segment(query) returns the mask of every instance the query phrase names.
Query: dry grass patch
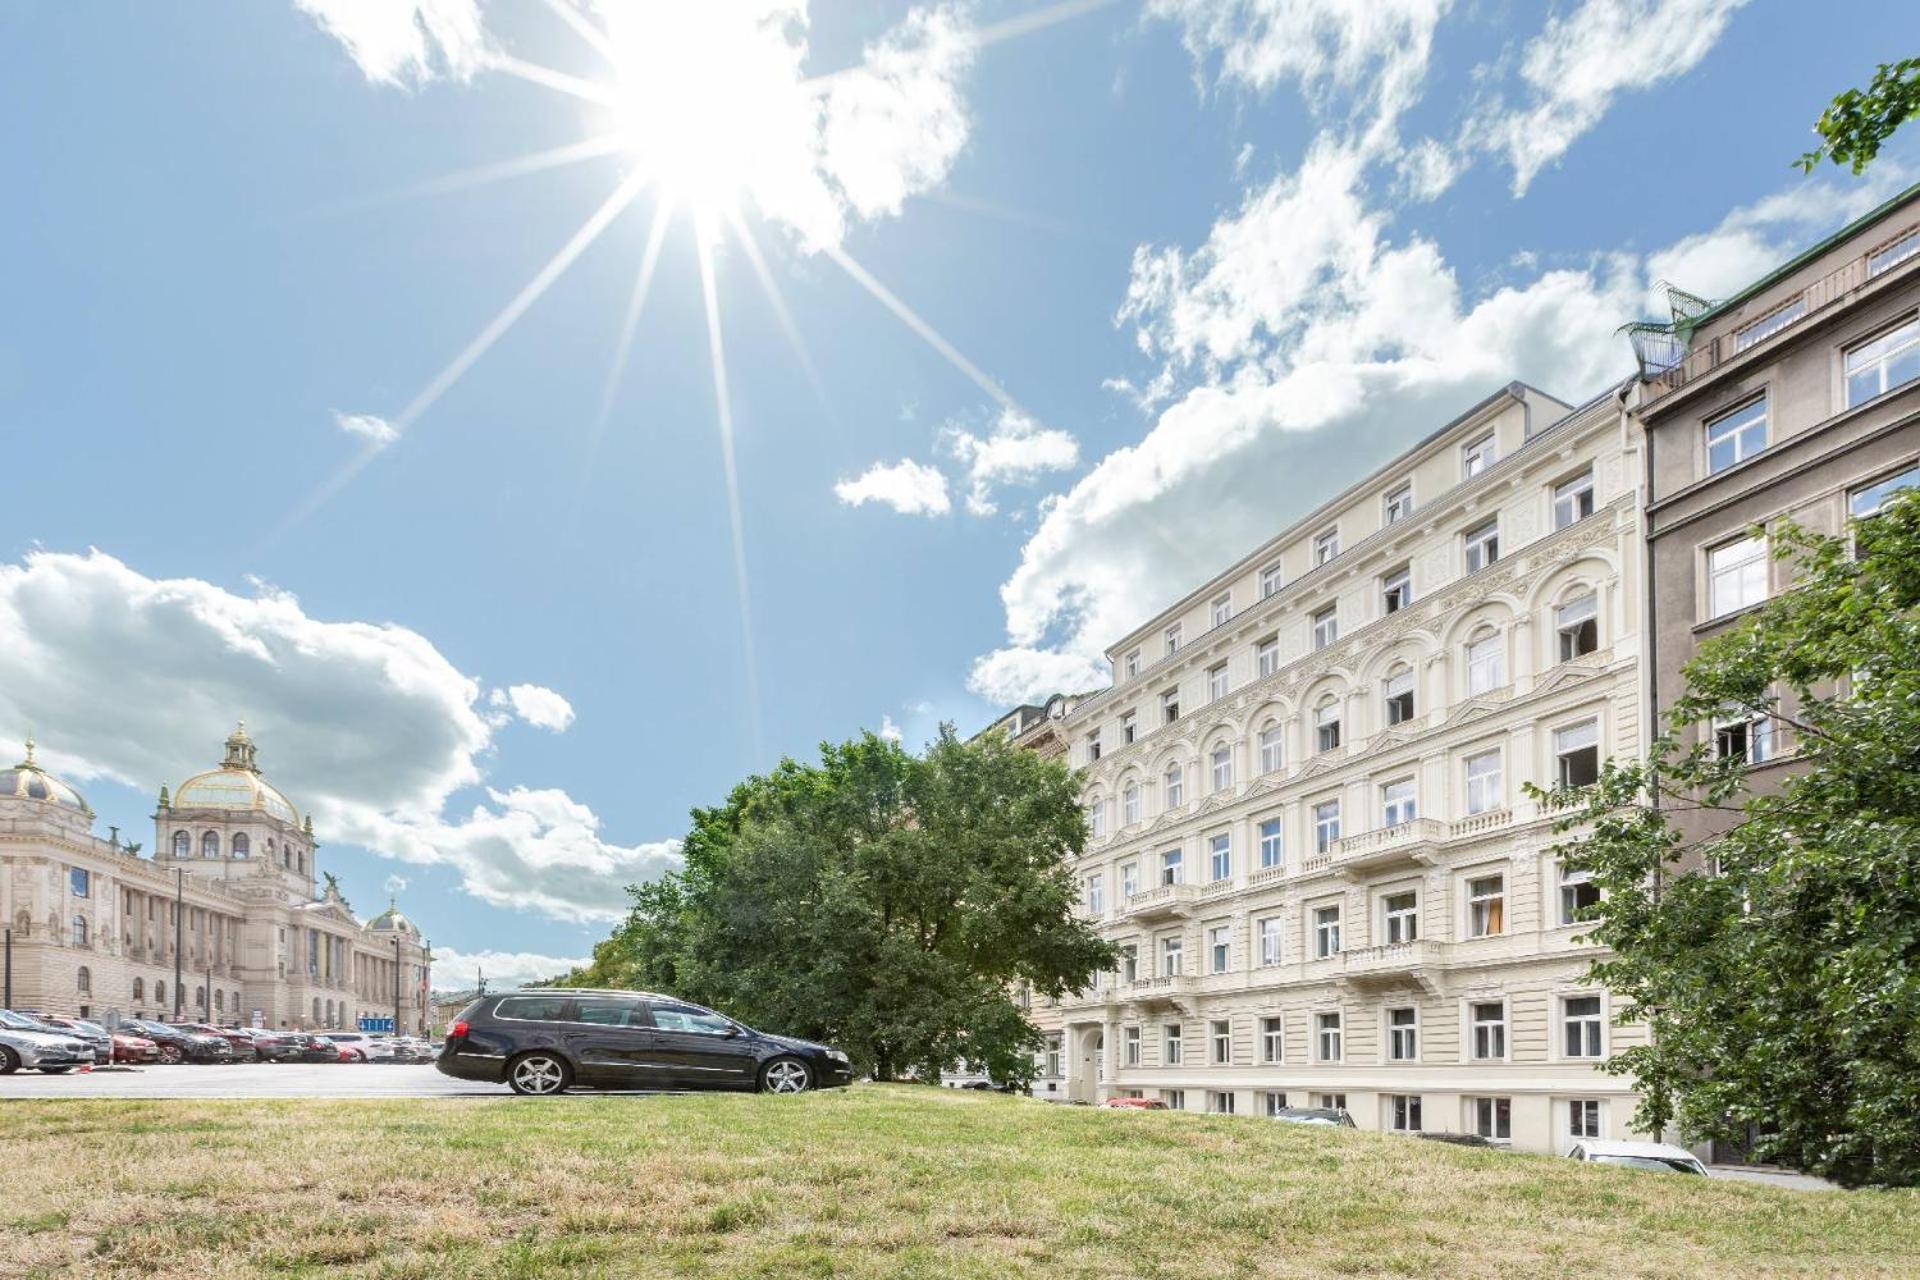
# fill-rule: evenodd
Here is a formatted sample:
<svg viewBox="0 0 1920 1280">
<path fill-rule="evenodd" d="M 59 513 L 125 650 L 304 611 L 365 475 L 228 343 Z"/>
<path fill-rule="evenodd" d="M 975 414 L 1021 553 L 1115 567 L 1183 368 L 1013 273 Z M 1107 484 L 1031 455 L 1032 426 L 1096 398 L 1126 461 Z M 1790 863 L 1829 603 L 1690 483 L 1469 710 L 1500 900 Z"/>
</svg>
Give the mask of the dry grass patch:
<svg viewBox="0 0 1920 1280">
<path fill-rule="evenodd" d="M 878 1086 L 810 1096 L 222 1102 L 32 1101 L 0 1109 L 0 1277 L 698 1277 L 977 1278 L 1432 1276 L 1913 1276 L 1920 1252 L 1920 1194 L 1816 1193 L 1627 1172 L 1235 1117 L 1093 1111 L 981 1094 Z"/>
</svg>

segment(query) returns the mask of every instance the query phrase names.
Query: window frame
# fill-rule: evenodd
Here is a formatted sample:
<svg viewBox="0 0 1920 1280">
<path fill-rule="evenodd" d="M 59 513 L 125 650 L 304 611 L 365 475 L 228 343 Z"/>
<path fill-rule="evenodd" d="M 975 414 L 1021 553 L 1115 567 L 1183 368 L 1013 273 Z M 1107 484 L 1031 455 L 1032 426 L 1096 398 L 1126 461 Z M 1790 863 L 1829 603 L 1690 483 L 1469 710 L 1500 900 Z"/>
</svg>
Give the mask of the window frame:
<svg viewBox="0 0 1920 1280">
<path fill-rule="evenodd" d="M 1841 384 L 1844 408 L 1851 409 L 1880 398 L 1919 379 L 1920 374 L 1895 382 L 1888 382 L 1888 369 L 1896 357 L 1912 354 L 1920 360 L 1920 314 L 1910 312 L 1902 318 L 1888 323 L 1872 333 L 1843 347 L 1840 352 Z M 1874 360 L 1871 365 L 1858 370 L 1852 369 L 1851 360 L 1855 354 L 1894 337 L 1906 331 L 1905 339 Z M 1854 398 L 1854 378 L 1867 367 L 1877 368 L 1879 372 L 1879 389 L 1859 399 Z"/>
<path fill-rule="evenodd" d="M 1284 1062 L 1284 1045 L 1285 1031 L 1283 1015 L 1263 1015 L 1260 1021 L 1260 1034 L 1261 1060 L 1263 1064 L 1278 1064 Z"/>
<path fill-rule="evenodd" d="M 1316 854 L 1323 855 L 1330 854 L 1341 838 L 1341 800 L 1337 796 L 1313 804 L 1309 812 L 1314 824 Z"/>
<path fill-rule="evenodd" d="M 1379 580 L 1383 616 L 1395 614 L 1411 606 L 1414 601 L 1410 563 L 1404 563 L 1382 574 Z"/>
<path fill-rule="evenodd" d="M 1206 670 L 1208 702 L 1216 701 L 1227 696 L 1230 691 L 1229 680 L 1229 664 L 1224 660 Z"/>
<path fill-rule="evenodd" d="M 1553 616 L 1557 663 L 1569 662 L 1600 650 L 1598 589 L 1589 589 L 1583 593 L 1566 599 L 1554 607 Z"/>
<path fill-rule="evenodd" d="M 1311 614 L 1310 619 L 1313 650 L 1318 653 L 1338 642 L 1339 634 L 1338 605 L 1334 602 Z"/>
<path fill-rule="evenodd" d="M 1596 1061 L 1606 1058 L 1606 1007 L 1602 996 L 1596 992 L 1560 995 L 1556 1002 L 1561 1033 L 1561 1056 L 1570 1061 Z M 1591 1012 L 1574 1013 L 1572 1006 L 1577 1002 L 1583 1003 L 1592 1001 Z"/>
<path fill-rule="evenodd" d="M 1216 793 L 1230 788 L 1234 781 L 1233 774 L 1232 749 L 1230 744 L 1220 742 L 1209 753 L 1208 761 L 1209 767 L 1210 793 Z"/>
<path fill-rule="evenodd" d="M 1572 787 L 1592 785 L 1591 781 L 1585 782 L 1573 781 L 1568 763 L 1585 752 L 1593 752 L 1592 769 L 1593 778 L 1597 780 L 1602 765 L 1600 722 L 1597 714 L 1553 728 L 1551 742 L 1556 784 L 1562 787 Z M 1593 739 L 1591 743 L 1569 748 L 1563 744 L 1568 736 L 1590 730 Z"/>
<path fill-rule="evenodd" d="M 1258 772 L 1263 775 L 1277 772 L 1285 768 L 1284 726 L 1277 721 L 1267 721 L 1256 733 L 1256 748 L 1258 755 Z"/>
<path fill-rule="evenodd" d="M 1281 917 L 1277 915 L 1259 917 L 1255 922 L 1255 936 L 1258 943 L 1259 967 L 1264 968 L 1276 967 L 1283 962 L 1284 931 Z"/>
<path fill-rule="evenodd" d="M 1258 584 L 1259 598 L 1265 600 L 1278 593 L 1284 587 L 1284 581 L 1281 561 L 1276 560 L 1261 568 L 1258 574 Z"/>
<path fill-rule="evenodd" d="M 1340 543 L 1339 528 L 1337 524 L 1333 527 L 1324 529 L 1314 535 L 1311 544 L 1311 559 L 1312 567 L 1317 568 L 1332 562 L 1340 554 Z"/>
<path fill-rule="evenodd" d="M 1209 1025 L 1209 1059 L 1211 1065 L 1222 1066 L 1231 1065 L 1231 1019 L 1211 1019 Z"/>
<path fill-rule="evenodd" d="M 1383 713 L 1386 724 L 1390 726 L 1406 723 L 1417 717 L 1415 674 L 1410 666 L 1391 669 L 1382 683 Z"/>
<path fill-rule="evenodd" d="M 1509 932 L 1506 908 L 1508 888 L 1504 871 L 1495 871 L 1480 875 L 1468 874 L 1465 881 L 1466 937 L 1470 940 L 1499 937 Z"/>
<path fill-rule="evenodd" d="M 1491 519 L 1462 533 L 1463 561 L 1466 573 L 1471 574 L 1496 564 L 1499 559 L 1499 519 L 1497 514 Z"/>
<path fill-rule="evenodd" d="M 1509 1060 L 1511 1015 L 1508 997 L 1503 996 L 1493 1000 L 1468 1000 L 1467 1007 L 1469 1061 L 1476 1062 L 1504 1062 Z M 1485 1010 L 1496 1010 L 1496 1016 L 1482 1017 Z"/>
<path fill-rule="evenodd" d="M 1337 697 L 1330 697 L 1317 705 L 1313 711 L 1315 742 L 1315 755 L 1338 750 L 1342 744 L 1343 700 Z"/>
<path fill-rule="evenodd" d="M 1229 832 L 1219 832 L 1208 837 L 1209 883 L 1219 884 L 1232 879 L 1232 859 L 1231 838 Z"/>
<path fill-rule="evenodd" d="M 1183 1023 L 1167 1023 L 1162 1025 L 1162 1058 L 1164 1066 L 1176 1066 L 1183 1065 Z"/>
<path fill-rule="evenodd" d="M 1422 1123 L 1422 1097 L 1416 1094 L 1388 1094 L 1390 1111 L 1389 1118 L 1389 1131 L 1416 1134 L 1423 1132 Z"/>
<path fill-rule="evenodd" d="M 1497 445 L 1497 432 L 1491 430 L 1461 445 L 1461 477 L 1463 482 L 1482 474 L 1491 469 L 1499 460 Z"/>
<path fill-rule="evenodd" d="M 1163 642 L 1165 655 L 1170 656 L 1178 652 L 1181 646 L 1183 628 L 1181 623 L 1175 623 L 1163 629 Z"/>
<path fill-rule="evenodd" d="M 1284 866 L 1284 832 L 1282 820 L 1277 818 L 1262 818 L 1256 824 L 1258 859 L 1258 868 L 1264 870 Z"/>
<path fill-rule="evenodd" d="M 1382 940 L 1387 945 L 1399 945 L 1410 944 L 1419 940 L 1419 916 L 1420 912 L 1419 893 L 1418 889 L 1394 889 L 1381 895 Z M 1395 906 L 1396 902 L 1404 899 L 1410 901 L 1406 906 Z"/>
<path fill-rule="evenodd" d="M 1413 491 L 1413 484 L 1410 478 L 1403 481 L 1383 494 L 1383 527 L 1390 526 L 1412 515 L 1414 510 Z"/>
<path fill-rule="evenodd" d="M 1420 1059 L 1420 1021 L 1418 1005 L 1392 1006 L 1384 1010 L 1384 1025 L 1387 1033 L 1386 1058 L 1389 1062 L 1418 1063 Z M 1396 1022 L 1396 1014 L 1411 1014 L 1409 1022 Z"/>
<path fill-rule="evenodd" d="M 1551 529 L 1556 532 L 1569 527 L 1592 515 L 1597 508 L 1596 482 L 1594 469 L 1590 463 L 1585 469 L 1554 484 L 1551 490 Z"/>
<path fill-rule="evenodd" d="M 1231 591 L 1216 597 L 1211 601 L 1209 611 L 1210 623 L 1212 627 L 1219 627 L 1231 621 L 1233 615 Z"/>
<path fill-rule="evenodd" d="M 1316 1062 L 1337 1064 L 1344 1062 L 1344 1025 L 1343 1010 L 1316 1010 L 1314 1016 L 1315 1048 Z"/>
<path fill-rule="evenodd" d="M 1764 533 L 1757 535 L 1743 533 L 1739 536 L 1705 548 L 1707 621 L 1711 621 L 1732 616 L 1763 603 L 1772 596 L 1770 539 Z M 1722 606 L 1721 592 L 1722 583 L 1731 583 L 1740 595 L 1738 601 Z M 1741 548 L 1752 548 L 1724 567 L 1718 564 L 1718 557 Z M 1745 598 L 1753 583 L 1750 575 L 1757 565 L 1759 572 L 1759 595 L 1753 598 Z"/>
<path fill-rule="evenodd" d="M 1311 907 L 1314 942 L 1314 960 L 1332 959 L 1343 951 L 1342 941 L 1343 911 L 1340 903 L 1330 903 Z"/>
<path fill-rule="evenodd" d="M 1706 419 L 1702 423 L 1702 449 L 1703 475 L 1710 476 L 1721 474 L 1766 451 L 1771 442 L 1771 414 L 1768 394 L 1764 391 Z M 1732 445 L 1731 456 L 1724 462 L 1715 462 L 1715 449 L 1730 441 Z M 1750 434 L 1757 425 L 1759 433 L 1759 444 L 1749 450 L 1747 444 Z M 1757 421 L 1752 420 L 1753 412 L 1758 409 Z"/>
<path fill-rule="evenodd" d="M 1504 788 L 1504 758 L 1500 746 L 1482 750 L 1463 757 L 1463 777 L 1465 789 L 1463 808 L 1468 817 L 1495 811 L 1505 807 Z M 1491 771 L 1483 770 L 1476 776 L 1474 764 L 1491 758 L 1493 765 Z M 1481 795 L 1476 808 L 1476 787 Z"/>
<path fill-rule="evenodd" d="M 1257 642 L 1254 647 L 1254 653 L 1256 678 L 1262 678 L 1275 674 L 1281 665 L 1279 640 L 1277 634 Z"/>
<path fill-rule="evenodd" d="M 1418 789 L 1416 776 L 1408 775 L 1380 784 L 1382 827 L 1387 828 L 1400 827 L 1418 819 Z"/>
</svg>

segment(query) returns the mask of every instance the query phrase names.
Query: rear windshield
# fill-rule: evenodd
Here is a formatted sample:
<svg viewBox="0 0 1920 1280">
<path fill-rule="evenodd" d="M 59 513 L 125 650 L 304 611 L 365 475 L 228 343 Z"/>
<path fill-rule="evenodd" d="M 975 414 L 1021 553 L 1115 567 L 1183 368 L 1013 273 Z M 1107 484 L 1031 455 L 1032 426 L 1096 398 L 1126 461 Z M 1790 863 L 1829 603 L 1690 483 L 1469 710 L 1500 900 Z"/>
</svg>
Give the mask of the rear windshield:
<svg viewBox="0 0 1920 1280">
<path fill-rule="evenodd" d="M 504 1019 L 535 1021 L 557 1021 L 563 1019 L 570 998 L 566 996 L 523 996 L 502 999 L 496 1007 L 493 1016 Z"/>
</svg>

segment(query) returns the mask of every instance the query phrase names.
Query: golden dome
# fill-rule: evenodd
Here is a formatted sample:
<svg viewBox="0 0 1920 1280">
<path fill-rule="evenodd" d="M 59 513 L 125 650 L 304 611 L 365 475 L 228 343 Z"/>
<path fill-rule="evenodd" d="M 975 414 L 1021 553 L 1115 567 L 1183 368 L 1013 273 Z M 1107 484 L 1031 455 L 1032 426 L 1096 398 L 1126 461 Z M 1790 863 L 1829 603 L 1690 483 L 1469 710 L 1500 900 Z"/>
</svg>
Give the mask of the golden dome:
<svg viewBox="0 0 1920 1280">
<path fill-rule="evenodd" d="M 92 812 L 82 795 L 74 788 L 45 772 L 35 760 L 35 744 L 30 736 L 25 743 L 26 751 L 25 758 L 11 769 L 0 770 L 0 798 L 15 798 L 39 800 L 91 816 Z"/>
<path fill-rule="evenodd" d="M 226 741 L 226 756 L 219 768 L 196 775 L 181 783 L 172 796 L 172 809 L 217 809 L 241 812 L 261 812 L 292 825 L 298 825 L 298 814 L 293 804 L 259 773 L 254 744 L 247 736 L 243 721 Z"/>
</svg>

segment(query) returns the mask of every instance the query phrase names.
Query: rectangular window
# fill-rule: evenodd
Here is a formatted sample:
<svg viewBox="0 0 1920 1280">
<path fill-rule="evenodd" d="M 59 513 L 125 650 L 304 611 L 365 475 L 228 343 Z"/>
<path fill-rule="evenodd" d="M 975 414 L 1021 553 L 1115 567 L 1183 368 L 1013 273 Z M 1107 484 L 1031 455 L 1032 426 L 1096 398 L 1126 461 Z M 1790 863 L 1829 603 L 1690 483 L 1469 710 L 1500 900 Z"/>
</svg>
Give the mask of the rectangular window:
<svg viewBox="0 0 1920 1280">
<path fill-rule="evenodd" d="M 1263 1113 L 1270 1118 L 1287 1109 L 1287 1093 L 1280 1091 L 1264 1091 L 1259 1095 Z"/>
<path fill-rule="evenodd" d="M 1504 1059 L 1506 1055 L 1506 1014 L 1504 1001 L 1478 1002 L 1470 1004 L 1470 1014 L 1472 1057 L 1477 1060 L 1493 1060 Z"/>
<path fill-rule="evenodd" d="M 1226 1114 L 1230 1115 L 1235 1113 L 1235 1095 L 1229 1091 L 1209 1091 L 1209 1111 L 1216 1114 Z"/>
<path fill-rule="evenodd" d="M 1579 724 L 1555 731 L 1554 740 L 1558 784 L 1563 787 L 1589 786 L 1598 781 L 1599 774 L 1598 720 L 1587 720 Z"/>
<path fill-rule="evenodd" d="M 1386 722 L 1390 725 L 1399 724 L 1413 719 L 1415 715 L 1414 674 L 1409 668 L 1389 676 L 1384 682 L 1383 689 Z"/>
<path fill-rule="evenodd" d="M 1210 605 L 1210 620 L 1211 626 L 1216 627 L 1226 624 L 1232 617 L 1231 595 L 1218 596 Z"/>
<path fill-rule="evenodd" d="M 1184 969 L 1183 938 L 1177 936 L 1161 939 L 1161 977 L 1173 977 L 1182 976 Z"/>
<path fill-rule="evenodd" d="M 1490 692 L 1506 684 L 1504 672 L 1504 637 L 1496 632 L 1471 642 L 1467 648 L 1468 694 L 1473 695 Z"/>
<path fill-rule="evenodd" d="M 1123 1029 L 1123 1065 L 1131 1067 L 1139 1066 L 1141 1062 L 1141 1028 L 1137 1026 L 1128 1026 Z"/>
<path fill-rule="evenodd" d="M 1563 926 L 1580 923 L 1593 919 L 1600 902 L 1599 888 L 1591 882 L 1589 871 L 1569 868 L 1563 865 L 1560 869 L 1560 892 L 1559 923 Z"/>
<path fill-rule="evenodd" d="M 1417 816 L 1416 789 L 1415 780 L 1408 778 L 1385 784 L 1382 788 L 1382 825 L 1391 828 L 1414 821 Z"/>
<path fill-rule="evenodd" d="M 1318 959 L 1331 958 L 1341 952 L 1341 908 L 1337 905 L 1315 908 L 1313 915 L 1315 931 L 1315 954 Z"/>
<path fill-rule="evenodd" d="M 1597 612 L 1597 595 L 1589 593 L 1576 598 L 1555 609 L 1555 624 L 1559 657 L 1559 661 L 1566 662 L 1595 651 L 1598 647 Z"/>
<path fill-rule="evenodd" d="M 1283 844 L 1282 825 L 1280 819 L 1268 819 L 1260 822 L 1258 826 L 1258 847 L 1259 865 L 1263 869 L 1283 866 Z"/>
<path fill-rule="evenodd" d="M 1183 850 L 1178 847 L 1164 851 L 1161 857 L 1161 885 L 1166 886 L 1176 885 L 1184 882 L 1183 867 Z"/>
<path fill-rule="evenodd" d="M 1183 1089 L 1162 1089 L 1160 1093 L 1161 1099 L 1169 1110 L 1178 1111 L 1185 1111 L 1185 1094 Z"/>
<path fill-rule="evenodd" d="M 1324 1109 L 1346 1110 L 1346 1096 L 1343 1091 L 1336 1093 L 1316 1093 L 1309 1095 L 1314 1108 Z"/>
<path fill-rule="evenodd" d="M 1466 812 L 1471 815 L 1490 812 L 1504 806 L 1502 758 L 1498 749 L 1475 754 L 1465 760 Z"/>
<path fill-rule="evenodd" d="M 1470 880 L 1468 884 L 1469 910 L 1468 917 L 1468 935 L 1474 939 L 1504 934 L 1504 875 L 1496 874 Z"/>
<path fill-rule="evenodd" d="M 1180 1024 L 1169 1024 L 1164 1028 L 1163 1049 L 1164 1065 L 1174 1066 L 1181 1065 L 1183 1045 L 1182 1040 L 1182 1028 Z"/>
<path fill-rule="evenodd" d="M 1215 749 L 1210 756 L 1210 768 L 1211 790 L 1217 792 L 1229 787 L 1232 783 L 1231 748 L 1223 744 Z"/>
<path fill-rule="evenodd" d="M 1130 899 L 1138 894 L 1140 889 L 1139 876 L 1139 866 L 1137 862 L 1128 862 L 1121 867 L 1121 890 L 1123 898 Z"/>
<path fill-rule="evenodd" d="M 1734 337 L 1734 347 L 1736 352 L 1744 350 L 1783 330 L 1803 317 L 1806 312 L 1806 300 L 1804 294 L 1785 305 L 1736 331 Z"/>
<path fill-rule="evenodd" d="M 1089 762 L 1096 762 L 1101 758 L 1102 750 L 1100 735 L 1096 732 L 1086 740 L 1086 754 Z"/>
<path fill-rule="evenodd" d="M 1490 566 L 1498 561 L 1499 553 L 1498 522 L 1497 518 L 1466 532 L 1463 536 L 1467 573 L 1473 573 Z"/>
<path fill-rule="evenodd" d="M 1565 528 L 1592 514 L 1594 507 L 1594 481 L 1591 469 L 1556 486 L 1553 492 L 1553 526 L 1556 530 Z"/>
<path fill-rule="evenodd" d="M 1216 974 L 1230 972 L 1230 947 L 1228 926 L 1213 926 L 1208 931 L 1209 972 Z"/>
<path fill-rule="evenodd" d="M 1318 1061 L 1325 1062 L 1341 1062 L 1343 1055 L 1343 1038 L 1342 1015 L 1338 1011 L 1318 1013 L 1315 1018 Z"/>
<path fill-rule="evenodd" d="M 1749 764 L 1764 763 L 1775 755 L 1774 724 L 1771 716 L 1742 714 L 1734 717 L 1715 720 L 1713 725 L 1716 756 L 1721 759 L 1740 761 Z"/>
<path fill-rule="evenodd" d="M 1766 538 L 1759 536 L 1748 536 L 1712 549 L 1708 555 L 1709 597 L 1712 617 L 1721 617 L 1764 601 L 1768 594 L 1768 552 Z"/>
<path fill-rule="evenodd" d="M 1462 451 L 1462 479 L 1469 479 L 1482 473 L 1491 467 L 1497 459 L 1496 439 L 1494 433 L 1489 433 L 1466 444 Z"/>
<path fill-rule="evenodd" d="M 1259 941 L 1260 964 L 1265 968 L 1281 964 L 1281 920 L 1277 917 L 1267 917 L 1258 921 L 1256 928 Z"/>
<path fill-rule="evenodd" d="M 1391 1061 L 1407 1062 L 1418 1061 L 1417 1009 L 1411 1007 L 1388 1009 L 1388 1056 Z"/>
<path fill-rule="evenodd" d="M 1910 467 L 1904 471 L 1875 482 L 1871 485 L 1852 491 L 1849 495 L 1849 514 L 1856 518 L 1866 518 L 1878 513 L 1882 506 L 1897 492 L 1920 484 L 1920 467 Z M 1920 238 L 1920 232 L 1916 232 L 1916 238 Z"/>
<path fill-rule="evenodd" d="M 1257 740 L 1259 759 L 1259 769 L 1262 774 L 1275 772 L 1282 768 L 1284 763 L 1283 730 L 1278 724 L 1269 724 L 1260 730 Z"/>
<path fill-rule="evenodd" d="M 1511 1103 L 1509 1098 L 1480 1097 L 1467 1100 L 1475 1134 L 1498 1142 L 1511 1139 Z"/>
<path fill-rule="evenodd" d="M 1383 613 L 1390 614 L 1397 612 L 1412 603 L 1412 597 L 1410 566 L 1403 566 L 1381 577 Z"/>
<path fill-rule="evenodd" d="M 1263 1063 L 1280 1063 L 1283 1059 L 1283 1023 L 1280 1017 L 1269 1016 L 1261 1018 L 1261 1055 Z"/>
<path fill-rule="evenodd" d="M 1184 791 L 1182 766 L 1176 764 L 1170 767 L 1164 779 L 1165 805 L 1170 809 L 1179 807 L 1183 802 Z"/>
<path fill-rule="evenodd" d="M 1280 664 L 1280 651 L 1277 636 L 1266 639 L 1257 643 L 1255 649 L 1257 676 L 1263 677 L 1275 674 Z"/>
<path fill-rule="evenodd" d="M 1222 833 L 1211 837 L 1209 841 L 1209 860 L 1210 880 L 1214 882 L 1224 881 L 1232 877 L 1230 839 L 1228 834 Z"/>
<path fill-rule="evenodd" d="M 1568 1102 L 1569 1124 L 1569 1136 L 1574 1139 L 1593 1139 L 1601 1137 L 1601 1101 L 1596 1099 L 1573 1099 Z"/>
<path fill-rule="evenodd" d="M 1314 715 L 1317 752 L 1325 752 L 1338 749 L 1341 743 L 1341 711 L 1338 701 L 1330 701 L 1315 709 Z"/>
<path fill-rule="evenodd" d="M 1421 1098 L 1416 1095 L 1391 1095 L 1391 1107 L 1390 1126 L 1392 1131 L 1414 1133 L 1420 1132 L 1422 1128 L 1421 1117 Z"/>
<path fill-rule="evenodd" d="M 1105 877 L 1103 873 L 1094 873 L 1085 878 L 1085 900 L 1088 913 L 1094 916 L 1104 915 L 1105 909 Z"/>
<path fill-rule="evenodd" d="M 1231 1059 L 1231 1031 L 1230 1022 L 1226 1020 L 1215 1020 L 1210 1023 L 1211 1060 L 1214 1065 L 1227 1065 Z"/>
<path fill-rule="evenodd" d="M 1120 717 L 1122 744 L 1132 744 L 1137 738 L 1137 721 L 1135 713 L 1129 712 Z"/>
<path fill-rule="evenodd" d="M 1384 523 L 1390 525 L 1399 521 L 1410 515 L 1413 510 L 1413 496 L 1410 484 L 1403 484 L 1388 492 L 1384 497 Z"/>
<path fill-rule="evenodd" d="M 1416 941 L 1419 935 L 1418 922 L 1418 896 L 1416 891 L 1406 891 L 1387 895 L 1383 900 L 1383 908 L 1385 941 L 1389 944 L 1404 944 Z"/>
<path fill-rule="evenodd" d="M 1089 828 L 1091 837 L 1095 839 L 1103 838 L 1106 833 L 1106 805 L 1104 801 L 1097 800 L 1090 803 L 1088 807 Z"/>
<path fill-rule="evenodd" d="M 1875 277 L 1920 252 L 1920 229 L 1911 230 L 1871 253 L 1868 259 L 1868 278 Z"/>
<path fill-rule="evenodd" d="M 1705 443 L 1708 474 L 1716 474 L 1760 453 L 1767 445 L 1768 423 L 1768 404 L 1766 396 L 1762 395 L 1744 405 L 1708 420 L 1705 425 Z"/>
<path fill-rule="evenodd" d="M 85 868 L 70 868 L 69 883 L 71 897 L 88 898 L 90 894 L 90 873 Z"/>
<path fill-rule="evenodd" d="M 1062 1041 L 1058 1035 L 1048 1037 L 1046 1044 L 1044 1071 L 1045 1077 L 1056 1078 L 1061 1077 L 1062 1051 Z"/>
<path fill-rule="evenodd" d="M 1278 592 L 1282 585 L 1282 574 L 1281 565 L 1277 562 L 1263 568 L 1259 575 L 1259 591 L 1262 599 L 1270 597 Z"/>
<path fill-rule="evenodd" d="M 1601 998 L 1597 995 L 1564 998 L 1563 1006 L 1564 1050 L 1568 1058 L 1597 1058 L 1602 1056 L 1602 1025 Z"/>
<path fill-rule="evenodd" d="M 1914 317 L 1845 352 L 1845 370 L 1848 406 L 1857 405 L 1920 377 L 1920 317 Z"/>
<path fill-rule="evenodd" d="M 1165 651 L 1168 655 L 1175 653 L 1180 647 L 1182 635 L 1182 628 L 1178 623 L 1165 629 L 1163 634 Z"/>
<path fill-rule="evenodd" d="M 1318 533 L 1313 542 L 1313 565 L 1317 567 L 1325 565 L 1335 558 L 1339 552 L 1339 537 L 1337 528 Z"/>
<path fill-rule="evenodd" d="M 1338 638 L 1337 606 L 1330 605 L 1312 615 L 1312 636 L 1314 650 L 1321 650 L 1334 643 Z"/>
<path fill-rule="evenodd" d="M 1228 691 L 1228 666 L 1223 661 L 1207 671 L 1208 697 L 1210 701 L 1225 697 Z"/>
<path fill-rule="evenodd" d="M 1164 723 L 1171 724 L 1178 720 L 1180 713 L 1180 706 L 1178 688 L 1162 692 L 1161 699 Z"/>
<path fill-rule="evenodd" d="M 1313 808 L 1316 853 L 1328 854 L 1339 840 L 1341 832 L 1340 803 L 1337 798 L 1316 804 Z"/>
<path fill-rule="evenodd" d="M 1138 949 L 1136 945 L 1129 944 L 1120 948 L 1121 977 L 1124 982 L 1131 984 L 1138 981 L 1139 975 Z"/>
</svg>

